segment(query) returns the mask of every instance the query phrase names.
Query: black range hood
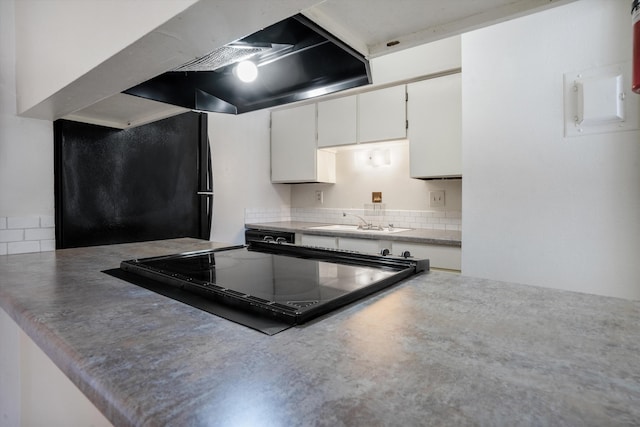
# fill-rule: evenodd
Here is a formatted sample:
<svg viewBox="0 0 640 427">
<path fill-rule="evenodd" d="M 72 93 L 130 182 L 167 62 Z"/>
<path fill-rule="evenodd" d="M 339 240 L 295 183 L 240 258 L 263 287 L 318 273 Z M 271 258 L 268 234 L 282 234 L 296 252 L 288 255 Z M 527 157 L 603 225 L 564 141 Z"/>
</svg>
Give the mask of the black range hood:
<svg viewBox="0 0 640 427">
<path fill-rule="evenodd" d="M 302 15 L 295 15 L 182 66 L 129 89 L 124 93 L 191 109 L 224 113 L 237 114 L 294 102 L 372 83 L 369 62 L 360 54 L 331 35 Z M 258 65 L 259 74 L 256 80 L 250 83 L 241 82 L 233 72 L 237 61 L 248 58 Z"/>
</svg>

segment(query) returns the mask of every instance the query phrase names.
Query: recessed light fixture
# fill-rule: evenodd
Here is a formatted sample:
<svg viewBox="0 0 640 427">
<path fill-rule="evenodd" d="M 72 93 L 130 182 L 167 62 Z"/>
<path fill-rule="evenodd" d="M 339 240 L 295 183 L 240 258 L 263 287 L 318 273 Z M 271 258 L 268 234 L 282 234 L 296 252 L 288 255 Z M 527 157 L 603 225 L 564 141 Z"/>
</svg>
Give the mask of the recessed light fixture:
<svg viewBox="0 0 640 427">
<path fill-rule="evenodd" d="M 258 72 L 257 66 L 253 62 L 249 61 L 241 61 L 236 65 L 235 70 L 237 77 L 243 82 L 248 83 L 253 82 L 257 78 Z"/>
</svg>

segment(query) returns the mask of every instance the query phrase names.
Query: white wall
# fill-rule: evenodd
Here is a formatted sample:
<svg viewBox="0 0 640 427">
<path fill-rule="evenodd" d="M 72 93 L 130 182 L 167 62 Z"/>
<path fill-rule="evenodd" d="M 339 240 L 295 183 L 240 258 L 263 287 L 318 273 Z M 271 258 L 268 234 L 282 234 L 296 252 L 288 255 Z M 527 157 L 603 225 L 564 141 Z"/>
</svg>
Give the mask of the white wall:
<svg viewBox="0 0 640 427">
<path fill-rule="evenodd" d="M 5 426 L 17 426 L 21 425 L 21 394 L 20 345 L 21 342 L 20 331 L 17 325 L 1 307 L 0 309 L 0 343 L 3 343 L 0 347 L 0 425 Z"/>
<path fill-rule="evenodd" d="M 605 0 L 585 0 L 466 34 L 462 37 L 463 75 L 463 225 L 462 270 L 468 275 L 626 298 L 640 299 L 640 177 L 640 132 L 623 132 L 568 138 L 563 138 L 563 73 L 631 60 L 631 41 L 630 2 Z"/>
<path fill-rule="evenodd" d="M 0 1 L 0 217 L 54 216 L 53 163 L 53 135 L 51 122 L 18 117 L 16 113 L 15 54 L 15 10 L 13 1 Z"/>
<path fill-rule="evenodd" d="M 105 417 L 71 381 L 26 334 L 3 309 L 0 309 L 0 383 L 0 426 L 59 426 L 78 427 L 82 426 L 107 427 L 112 425 Z"/>
<path fill-rule="evenodd" d="M 209 137 L 212 149 L 212 160 L 214 175 L 214 215 L 211 238 L 214 241 L 239 244 L 244 243 L 244 209 L 253 207 L 278 208 L 290 205 L 290 186 L 285 184 L 270 184 L 270 146 L 269 125 L 270 115 L 268 109 L 236 116 L 232 115 L 213 113 L 208 114 Z"/>
<path fill-rule="evenodd" d="M 93 0 L 38 1 L 30 0 L 16 1 L 18 29 L 17 45 L 19 50 L 18 73 L 19 102 L 18 111 L 22 112 L 55 93 L 172 17 L 193 4 L 196 0 L 113 0 L 107 1 Z"/>
<path fill-rule="evenodd" d="M 292 184 L 291 197 L 292 208 L 351 208 L 362 209 L 364 204 L 372 203 L 372 192 L 382 191 L 382 197 L 387 209 L 404 210 L 438 210 L 461 211 L 461 191 L 462 185 L 460 180 L 437 180 L 427 181 L 409 178 L 409 144 L 405 141 L 404 143 L 386 144 L 362 144 L 351 150 L 341 150 L 336 153 L 336 184 Z M 390 165 L 377 167 L 368 166 L 360 161 L 361 153 L 365 154 L 375 146 L 386 147 L 390 152 Z M 445 208 L 429 208 L 429 192 L 433 190 L 445 190 Z M 315 197 L 315 190 L 323 190 L 323 204 L 319 203 Z"/>
</svg>

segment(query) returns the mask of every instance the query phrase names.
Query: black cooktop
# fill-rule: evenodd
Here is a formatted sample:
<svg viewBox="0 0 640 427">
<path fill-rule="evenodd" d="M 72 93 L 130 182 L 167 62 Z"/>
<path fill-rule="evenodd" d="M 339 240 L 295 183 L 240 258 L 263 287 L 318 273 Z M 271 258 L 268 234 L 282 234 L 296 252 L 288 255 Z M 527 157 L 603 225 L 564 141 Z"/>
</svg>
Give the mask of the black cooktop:
<svg viewBox="0 0 640 427">
<path fill-rule="evenodd" d="M 165 286 L 177 287 L 186 292 L 244 312 L 276 319 L 290 325 L 300 324 L 349 303 L 378 291 L 414 274 L 430 269 L 428 260 L 372 255 L 299 246 L 285 243 L 253 242 L 248 246 L 238 246 L 202 251 L 126 261 L 121 262 L 121 270 L 146 278 Z"/>
</svg>

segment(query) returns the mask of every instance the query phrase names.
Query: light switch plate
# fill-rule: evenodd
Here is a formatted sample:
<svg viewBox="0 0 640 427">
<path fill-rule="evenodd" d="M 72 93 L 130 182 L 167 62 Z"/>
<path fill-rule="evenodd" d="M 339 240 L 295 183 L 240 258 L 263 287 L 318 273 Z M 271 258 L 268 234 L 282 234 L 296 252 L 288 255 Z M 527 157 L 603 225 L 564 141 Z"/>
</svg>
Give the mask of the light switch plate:
<svg viewBox="0 0 640 427">
<path fill-rule="evenodd" d="M 444 190 L 439 190 L 437 191 L 430 191 L 430 207 L 444 207 L 445 205 L 445 194 Z"/>
</svg>

